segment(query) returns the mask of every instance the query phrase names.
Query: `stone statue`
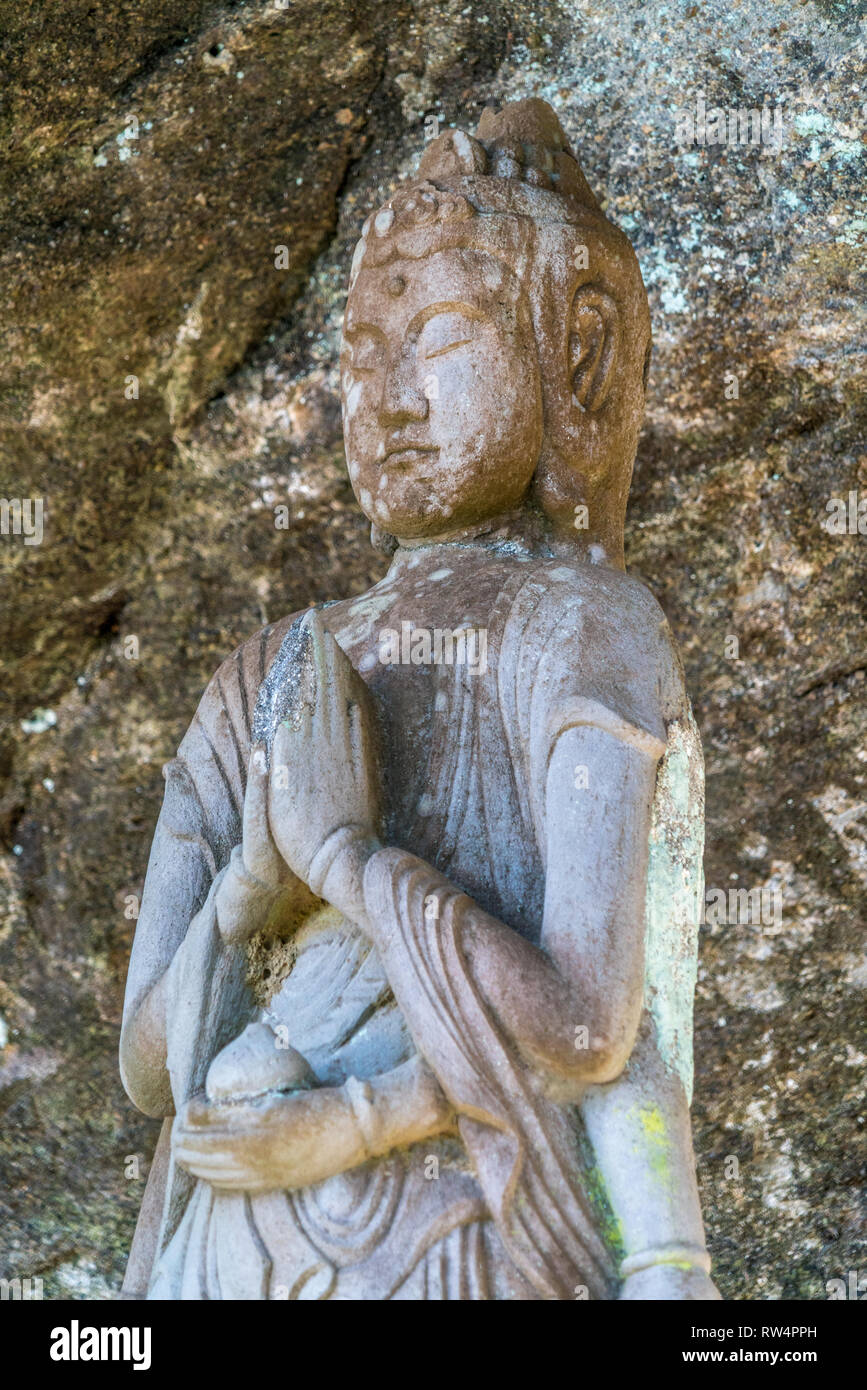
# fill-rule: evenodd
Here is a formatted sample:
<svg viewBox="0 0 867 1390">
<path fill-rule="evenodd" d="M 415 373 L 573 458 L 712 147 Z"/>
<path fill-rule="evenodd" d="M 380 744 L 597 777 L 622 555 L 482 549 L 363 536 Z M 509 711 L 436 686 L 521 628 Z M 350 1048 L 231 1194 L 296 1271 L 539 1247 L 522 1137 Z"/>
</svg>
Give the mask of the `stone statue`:
<svg viewBox="0 0 867 1390">
<path fill-rule="evenodd" d="M 715 1299 L 698 1200 L 688 1113 L 703 830 L 702 754 L 672 636 L 655 599 L 623 570 L 623 524 L 650 352 L 649 308 L 633 250 L 594 200 L 552 108 L 536 98 L 483 112 L 476 136 L 449 130 L 425 147 L 417 177 L 367 220 L 352 264 L 341 365 L 346 456 L 355 493 L 392 565 L 368 594 L 288 617 L 248 640 L 217 671 L 171 763 L 131 958 L 120 1050 L 124 1085 L 139 1109 L 165 1119 L 131 1255 L 124 1296 L 157 1299 Z"/>
</svg>

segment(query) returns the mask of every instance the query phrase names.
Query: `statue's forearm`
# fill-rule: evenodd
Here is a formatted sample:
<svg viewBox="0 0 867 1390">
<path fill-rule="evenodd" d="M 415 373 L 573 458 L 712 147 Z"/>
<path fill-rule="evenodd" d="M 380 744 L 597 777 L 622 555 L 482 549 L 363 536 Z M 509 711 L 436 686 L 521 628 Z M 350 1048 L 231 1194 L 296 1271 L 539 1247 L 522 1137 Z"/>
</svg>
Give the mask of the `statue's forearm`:
<svg viewBox="0 0 867 1390">
<path fill-rule="evenodd" d="M 608 1081 L 619 1074 L 628 1055 L 630 1038 L 612 1026 L 616 1011 L 595 995 L 589 981 L 566 978 L 550 955 L 480 909 L 467 916 L 461 943 L 471 975 L 505 1029 L 528 1060 L 541 1068 L 552 1094 L 566 1100 L 575 1100 L 585 1085 Z"/>
<path fill-rule="evenodd" d="M 549 761 L 546 791 L 548 821 L 547 866 L 541 948 L 480 909 L 467 914 L 460 945 L 472 976 L 497 1018 L 528 1060 L 539 1067 L 556 1097 L 574 1101 L 583 1085 L 610 1081 L 621 1073 L 634 1044 L 641 1012 L 647 846 L 657 758 L 642 745 L 590 724 L 567 727 L 557 739 Z M 364 889 L 366 866 L 382 847 L 353 834 L 348 825 L 330 836 L 316 856 L 317 881 L 310 886 L 349 916 L 376 944 L 382 926 L 370 915 Z M 433 891 L 457 891 L 428 866 Z M 576 791 L 575 766 L 585 770 L 589 786 Z"/>
<path fill-rule="evenodd" d="M 120 1040 L 120 1066 L 125 1088 L 139 1109 L 155 1118 L 173 1114 L 173 1103 L 167 1063 L 167 1007 L 168 981 L 172 966 L 167 969 L 126 1012 Z M 227 866 L 214 879 L 200 913 L 211 914 L 226 949 L 233 949 L 264 924 L 279 903 L 280 894 L 245 871 L 239 850 L 235 850 Z M 128 990 L 135 985 L 131 974 Z"/>
<path fill-rule="evenodd" d="M 581 997 L 580 983 L 564 977 L 548 953 L 525 939 L 477 906 L 467 917 L 462 936 L 462 950 L 476 984 L 519 1051 L 541 1069 L 552 1087 L 566 1100 L 574 1100 L 585 1085 L 609 1080 L 620 1072 L 632 1041 L 624 1034 L 617 1037 L 596 1026 L 576 1045 L 576 1029 L 589 1020 L 603 1021 L 602 1000 Z M 381 937 L 381 926 L 369 912 L 364 893 L 364 875 L 367 863 L 378 852 L 392 853 L 375 844 L 347 841 L 330 860 L 328 871 L 313 889 L 348 916 L 379 947 L 384 966 L 388 970 L 388 947 Z M 460 892 L 432 868 L 417 861 L 431 876 L 431 894 Z"/>
<path fill-rule="evenodd" d="M 167 1050 L 166 1031 L 166 988 L 167 974 L 163 974 L 125 1020 L 121 1033 L 120 1046 L 120 1070 L 125 1089 L 139 1110 L 154 1118 L 164 1117 L 174 1113 L 169 1074 L 166 1065 Z"/>
<path fill-rule="evenodd" d="M 644 1275 L 645 1271 L 662 1269 L 706 1281 L 710 1266 L 699 1203 L 687 1099 L 680 1078 L 665 1067 L 657 1049 L 652 1022 L 646 1015 L 636 1045 L 624 1074 L 611 1084 L 589 1088 L 581 1102 L 582 1115 L 625 1253 L 621 1273 L 626 1280 Z M 712 1291 L 697 1296 L 714 1296 Z"/>
<path fill-rule="evenodd" d="M 211 1106 L 195 1102 L 185 1110 L 172 1142 L 177 1159 L 187 1170 L 220 1189 L 253 1192 L 300 1189 L 316 1184 L 390 1152 L 454 1129 L 454 1116 L 440 1086 L 418 1054 L 401 1066 L 363 1081 L 350 1077 L 343 1085 L 273 1096 L 264 1107 Z"/>
</svg>

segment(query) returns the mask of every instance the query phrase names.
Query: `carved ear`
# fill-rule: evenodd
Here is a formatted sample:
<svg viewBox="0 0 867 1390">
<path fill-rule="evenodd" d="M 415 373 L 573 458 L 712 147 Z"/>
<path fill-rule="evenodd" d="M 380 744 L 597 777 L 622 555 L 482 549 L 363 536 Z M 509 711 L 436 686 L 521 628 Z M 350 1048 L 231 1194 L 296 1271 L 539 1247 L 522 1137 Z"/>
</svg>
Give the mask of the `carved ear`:
<svg viewBox="0 0 867 1390">
<path fill-rule="evenodd" d="M 620 316 L 614 299 L 602 289 L 586 283 L 577 290 L 570 311 L 568 350 L 568 365 L 573 403 L 583 410 L 596 411 L 601 407 L 608 393 L 617 359 L 620 339 Z"/>
</svg>

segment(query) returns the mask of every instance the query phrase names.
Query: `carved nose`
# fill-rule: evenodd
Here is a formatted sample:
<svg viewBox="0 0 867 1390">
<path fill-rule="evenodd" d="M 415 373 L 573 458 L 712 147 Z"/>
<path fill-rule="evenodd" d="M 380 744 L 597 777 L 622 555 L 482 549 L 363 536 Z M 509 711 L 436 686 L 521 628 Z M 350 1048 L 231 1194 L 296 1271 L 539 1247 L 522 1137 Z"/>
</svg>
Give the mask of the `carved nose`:
<svg viewBox="0 0 867 1390">
<path fill-rule="evenodd" d="M 381 424 L 393 426 L 426 420 L 429 412 L 429 401 L 417 380 L 413 365 L 405 354 L 396 361 L 391 363 L 386 372 L 380 411 Z"/>
</svg>

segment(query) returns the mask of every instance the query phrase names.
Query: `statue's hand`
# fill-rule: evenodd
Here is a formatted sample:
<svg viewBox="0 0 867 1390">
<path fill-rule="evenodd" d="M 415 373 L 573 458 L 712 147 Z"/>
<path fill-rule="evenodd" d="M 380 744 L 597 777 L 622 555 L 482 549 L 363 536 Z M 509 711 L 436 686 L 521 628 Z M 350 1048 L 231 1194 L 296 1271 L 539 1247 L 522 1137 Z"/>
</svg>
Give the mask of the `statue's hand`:
<svg viewBox="0 0 867 1390">
<path fill-rule="evenodd" d="M 249 762 L 243 813 L 242 840 L 241 852 L 244 869 L 248 875 L 272 889 L 279 889 L 295 877 L 272 836 L 268 812 L 269 778 L 265 746 L 258 745 L 253 748 Z"/>
<path fill-rule="evenodd" d="M 250 757 L 243 810 L 241 845 L 235 847 L 217 891 L 217 919 L 222 936 L 227 942 L 242 942 L 259 930 L 268 927 L 281 931 L 315 905 L 315 900 L 304 883 L 291 870 L 281 854 L 271 834 L 268 815 L 268 772 L 264 748 L 255 747 Z"/>
<path fill-rule="evenodd" d="M 213 1104 L 198 1098 L 187 1103 L 176 1120 L 171 1141 L 175 1160 L 194 1176 L 221 1190 L 252 1193 L 294 1189 L 314 1183 L 341 1169 L 332 1167 L 328 1130 L 322 1123 L 339 1123 L 339 1115 L 324 1115 L 322 1100 L 329 1092 L 300 1091 L 256 1101 Z M 354 1127 L 353 1117 L 349 1111 L 346 1122 Z"/>
<path fill-rule="evenodd" d="M 172 1132 L 173 1156 L 187 1171 L 218 1189 L 255 1193 L 303 1188 L 355 1167 L 385 1153 L 442 1133 L 455 1133 L 453 1110 L 431 1071 L 417 1053 L 398 1067 L 362 1082 L 351 1076 L 343 1085 L 282 1093 L 270 1092 L 256 1100 L 211 1103 L 197 1097 L 180 1111 Z"/>
<path fill-rule="evenodd" d="M 626 1277 L 619 1296 L 622 1301 L 719 1301 L 722 1297 L 707 1273 L 698 1268 L 682 1269 L 670 1264 L 659 1264 L 638 1271 Z"/>
<path fill-rule="evenodd" d="M 293 1190 L 312 1185 L 365 1162 L 371 1156 L 346 1086 L 270 1094 L 257 1100 L 214 1103 L 196 1097 L 180 1113 L 173 1129 L 172 1145 L 175 1158 L 187 1171 L 218 1189 L 256 1194 L 274 1190 Z"/>
<path fill-rule="evenodd" d="M 344 910 L 352 908 L 358 894 L 357 871 L 364 853 L 378 846 L 377 834 L 380 811 L 379 781 L 375 753 L 375 715 L 366 685 L 314 610 L 305 620 L 309 660 L 306 683 L 296 717 L 280 724 L 272 745 L 268 805 L 271 834 L 286 865 L 314 891 Z"/>
</svg>

